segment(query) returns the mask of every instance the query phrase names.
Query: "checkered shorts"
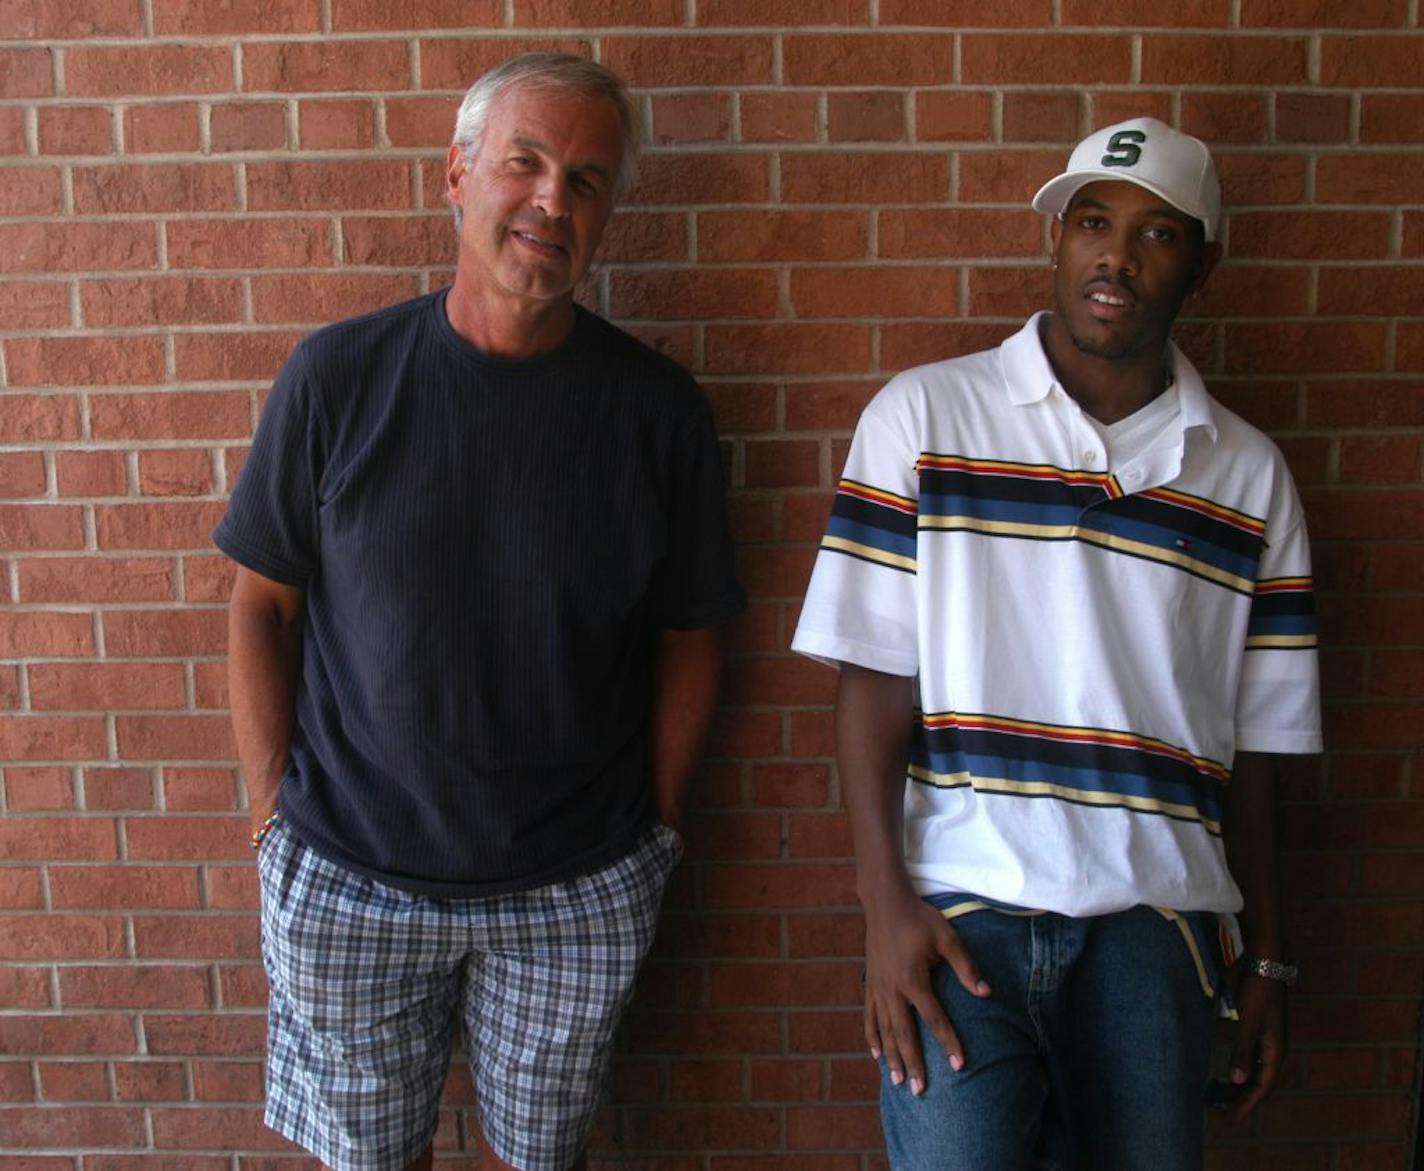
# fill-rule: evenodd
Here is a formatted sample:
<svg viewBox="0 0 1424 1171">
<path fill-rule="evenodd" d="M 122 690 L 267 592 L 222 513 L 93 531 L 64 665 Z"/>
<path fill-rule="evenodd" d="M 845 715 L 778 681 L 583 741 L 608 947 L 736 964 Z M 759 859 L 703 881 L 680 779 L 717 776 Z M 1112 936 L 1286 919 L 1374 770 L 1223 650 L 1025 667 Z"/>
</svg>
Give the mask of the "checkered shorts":
<svg viewBox="0 0 1424 1171">
<path fill-rule="evenodd" d="M 660 824 L 645 833 L 629 854 L 594 874 L 528 891 L 476 899 L 438 899 L 409 894 L 348 871 L 314 853 L 280 821 L 259 852 L 263 954 L 270 985 L 266 1123 L 338 1171 L 390 1171 L 407 1166 L 431 1141 L 454 1038 L 456 1013 L 464 1020 L 484 1136 L 499 1157 L 522 1171 L 565 1171 L 587 1142 L 606 1073 L 614 1031 L 652 937 L 663 887 L 682 850 L 677 834 Z"/>
</svg>

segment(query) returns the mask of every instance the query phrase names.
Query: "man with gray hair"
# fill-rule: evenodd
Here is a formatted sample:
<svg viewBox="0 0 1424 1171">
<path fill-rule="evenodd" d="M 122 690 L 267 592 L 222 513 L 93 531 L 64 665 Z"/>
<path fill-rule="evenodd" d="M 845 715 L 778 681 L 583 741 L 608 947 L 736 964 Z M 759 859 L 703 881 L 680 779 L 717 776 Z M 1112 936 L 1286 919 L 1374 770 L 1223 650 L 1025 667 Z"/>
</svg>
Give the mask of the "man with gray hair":
<svg viewBox="0 0 1424 1171">
<path fill-rule="evenodd" d="M 481 1167 L 555 1171 L 581 1165 L 618 1021 L 651 938 L 663 886 L 679 855 L 684 786 L 714 706 L 719 660 L 717 628 L 744 604 L 732 563 L 718 447 L 707 402 L 686 372 L 574 303 L 615 201 L 635 173 L 637 123 L 619 78 L 579 57 L 531 53 L 487 73 L 465 95 L 447 162 L 447 190 L 460 237 L 452 288 L 324 329 L 302 341 L 277 378 L 244 473 L 214 540 L 238 565 L 230 609 L 231 710 L 250 799 L 262 899 L 263 956 L 271 985 L 266 1123 L 341 1171 L 426 1168 L 456 1027 L 463 1021 L 479 1105 Z"/>
</svg>

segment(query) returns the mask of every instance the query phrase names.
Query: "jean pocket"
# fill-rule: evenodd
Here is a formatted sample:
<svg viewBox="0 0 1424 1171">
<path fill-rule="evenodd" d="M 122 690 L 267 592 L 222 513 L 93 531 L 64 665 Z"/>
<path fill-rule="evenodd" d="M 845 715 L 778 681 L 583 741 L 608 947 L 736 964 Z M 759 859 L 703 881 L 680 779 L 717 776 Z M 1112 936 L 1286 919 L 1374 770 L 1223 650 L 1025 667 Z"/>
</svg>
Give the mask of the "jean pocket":
<svg viewBox="0 0 1424 1171">
<path fill-rule="evenodd" d="M 1222 944 L 1219 935 L 1219 918 L 1214 912 L 1192 911 L 1174 911 L 1168 908 L 1154 907 L 1155 911 L 1176 927 L 1180 934 L 1204 995 L 1214 999 L 1221 993 L 1225 969 Z"/>
</svg>

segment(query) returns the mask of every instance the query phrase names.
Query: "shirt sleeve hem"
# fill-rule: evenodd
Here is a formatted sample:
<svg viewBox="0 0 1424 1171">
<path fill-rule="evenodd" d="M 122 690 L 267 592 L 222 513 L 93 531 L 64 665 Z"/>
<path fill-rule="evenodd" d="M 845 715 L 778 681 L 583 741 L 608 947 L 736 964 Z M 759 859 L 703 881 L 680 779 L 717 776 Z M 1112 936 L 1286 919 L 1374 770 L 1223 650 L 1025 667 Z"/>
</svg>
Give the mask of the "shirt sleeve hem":
<svg viewBox="0 0 1424 1171">
<path fill-rule="evenodd" d="M 897 676 L 915 676 L 918 672 L 917 656 L 851 640 L 843 637 L 798 629 L 791 646 L 792 651 L 831 666 L 848 663 Z"/>
<path fill-rule="evenodd" d="M 1236 747 L 1237 751 L 1284 754 L 1315 754 L 1323 751 L 1323 738 L 1319 731 L 1293 731 L 1262 729 L 1236 729 Z"/>
<path fill-rule="evenodd" d="M 241 540 L 224 525 L 220 524 L 212 534 L 213 543 L 225 554 L 240 565 L 269 579 L 286 585 L 305 586 L 310 576 L 309 570 L 298 568 L 264 555 Z"/>
</svg>

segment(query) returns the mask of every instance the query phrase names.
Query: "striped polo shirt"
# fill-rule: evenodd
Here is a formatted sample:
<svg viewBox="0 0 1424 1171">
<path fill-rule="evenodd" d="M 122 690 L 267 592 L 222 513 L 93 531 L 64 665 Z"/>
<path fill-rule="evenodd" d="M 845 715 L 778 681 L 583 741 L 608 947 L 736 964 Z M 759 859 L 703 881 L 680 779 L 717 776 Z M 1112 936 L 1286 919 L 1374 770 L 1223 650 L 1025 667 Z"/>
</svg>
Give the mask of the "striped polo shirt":
<svg viewBox="0 0 1424 1171">
<path fill-rule="evenodd" d="M 1321 750 L 1316 645 L 1307 536 L 1295 487 L 1276 445 L 1208 395 L 1196 370 L 1174 345 L 1169 351 L 1179 407 L 1157 435 L 1111 471 L 1101 433 L 1057 382 L 1040 342 L 1041 313 L 999 348 L 910 370 L 894 378 L 866 408 L 857 429 L 793 643 L 802 654 L 917 678 L 915 719 L 905 797 L 905 850 L 909 873 L 921 894 L 966 893 L 1021 907 L 1077 915 L 1104 914 L 1143 903 L 1178 910 L 1235 911 L 1242 904 L 1221 845 L 1222 798 L 1235 752 L 1311 753 Z"/>
</svg>

